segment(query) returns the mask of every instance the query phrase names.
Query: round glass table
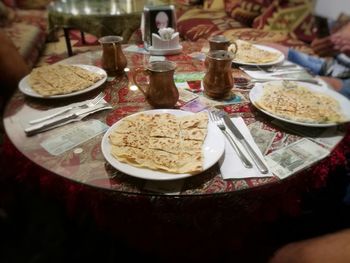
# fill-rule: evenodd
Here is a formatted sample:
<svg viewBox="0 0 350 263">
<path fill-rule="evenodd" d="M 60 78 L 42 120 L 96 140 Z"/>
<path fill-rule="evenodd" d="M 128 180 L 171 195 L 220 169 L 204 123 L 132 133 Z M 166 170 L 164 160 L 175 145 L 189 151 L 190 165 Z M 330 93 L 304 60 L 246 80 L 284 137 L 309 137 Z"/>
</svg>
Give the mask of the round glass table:
<svg viewBox="0 0 350 263">
<path fill-rule="evenodd" d="M 87 0 L 60 0 L 51 2 L 48 8 L 49 31 L 52 39 L 55 31 L 60 28 L 63 28 L 65 34 L 67 49 L 69 56 L 74 55 L 70 44 L 69 31 L 71 29 L 79 29 L 82 34 L 82 38 L 84 42 L 84 38 L 83 31 L 94 35 L 98 37 L 109 35 L 115 35 L 122 36 L 126 44 L 131 36 L 136 30 L 140 28 L 141 22 L 141 15 L 145 5 L 150 6 L 169 5 L 174 1 L 168 0 L 140 0 L 136 1 L 132 0 L 115 0 L 109 1 Z"/>
<path fill-rule="evenodd" d="M 18 180 L 40 184 L 41 190 L 62 198 L 66 203 L 69 211 L 74 214 L 90 211 L 96 221 L 129 239 L 143 239 L 142 244 L 148 240 L 162 236 L 167 242 L 158 245 L 166 245 L 175 244 L 190 245 L 182 240 L 200 242 L 203 233 L 215 236 L 214 243 L 207 241 L 211 248 L 219 249 L 220 244 L 225 243 L 222 230 L 228 239 L 242 232 L 242 227 L 254 231 L 257 222 L 277 217 L 283 213 L 295 214 L 300 211 L 300 202 L 302 194 L 314 187 L 323 185 L 328 175 L 339 167 L 343 166 L 350 139 L 349 132 L 328 157 L 305 170 L 282 180 L 276 177 L 235 179 L 224 180 L 217 164 L 204 172 L 186 179 L 161 182 L 134 178 L 115 169 L 106 161 L 101 151 L 101 142 L 103 134 L 98 135 L 59 155 L 53 156 L 42 147 L 43 141 L 57 136 L 82 122 L 71 123 L 30 137 L 26 136 L 21 121 L 34 113 L 92 98 L 102 91 L 106 93 L 105 100 L 114 108 L 93 114 L 83 119 L 85 123 L 91 120 L 98 120 L 110 126 L 119 120 L 131 114 L 151 109 L 140 91 L 132 88 L 132 74 L 135 68 L 144 66 L 150 61 L 150 55 L 141 53 L 124 51 L 128 61 L 128 70 L 122 75 L 108 79 L 106 83 L 96 90 L 78 96 L 61 99 L 42 99 L 27 97 L 18 90 L 9 101 L 3 117 L 4 125 L 8 139 L 3 150 L 6 161 Z M 276 131 L 276 140 L 271 147 L 276 147 L 288 144 L 301 138 L 271 124 L 271 118 L 256 110 L 248 100 L 249 90 L 241 90 L 242 95 L 247 98 L 240 103 L 220 107 L 230 115 L 239 115 L 249 124 L 259 121 L 265 128 Z M 165 58 L 177 64 L 176 72 L 183 77 L 187 74 L 204 73 L 204 61 L 193 59 L 193 55 L 202 51 L 203 43 L 183 42 L 183 53 Z M 101 66 L 101 51 L 82 53 L 60 62 Z M 189 237 L 189 227 L 197 233 Z M 238 69 L 234 69 L 235 73 L 240 74 Z"/>
</svg>

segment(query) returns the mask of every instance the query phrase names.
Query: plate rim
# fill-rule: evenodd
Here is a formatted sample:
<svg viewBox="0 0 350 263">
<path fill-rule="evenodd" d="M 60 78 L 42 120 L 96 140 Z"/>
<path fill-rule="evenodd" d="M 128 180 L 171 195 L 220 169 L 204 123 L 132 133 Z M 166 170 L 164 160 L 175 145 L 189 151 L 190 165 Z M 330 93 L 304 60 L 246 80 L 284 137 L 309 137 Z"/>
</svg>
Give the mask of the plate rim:
<svg viewBox="0 0 350 263">
<path fill-rule="evenodd" d="M 274 80 L 263 83 L 256 83 L 249 93 L 249 98 L 251 102 L 257 109 L 270 116 L 276 119 L 293 124 L 302 126 L 313 127 L 331 127 L 339 125 L 346 123 L 350 121 L 350 117 L 347 122 L 337 123 L 309 123 L 305 122 L 295 121 L 278 116 L 266 110 L 261 108 L 256 102 L 255 98 L 253 95 L 254 92 L 259 89 L 262 89 L 264 84 L 274 82 L 280 82 L 283 80 Z M 341 94 L 333 90 L 328 87 L 323 88 L 325 89 L 320 89 L 317 85 L 310 83 L 300 81 L 296 81 L 294 82 L 301 83 L 308 88 L 310 86 L 316 89 L 320 92 L 329 95 L 329 93 L 334 95 L 336 96 L 331 98 L 335 98 L 339 103 L 337 96 L 346 102 L 347 102 L 347 98 Z M 349 108 L 350 106 L 350 100 L 349 103 Z"/>
<path fill-rule="evenodd" d="M 281 63 L 285 60 L 285 55 L 279 50 L 275 48 L 264 45 L 256 44 L 251 44 L 254 46 L 258 48 L 270 51 L 276 52 L 280 54 L 280 57 L 275 61 L 264 63 L 251 63 L 235 61 L 235 59 L 233 59 L 232 63 L 239 65 L 246 66 L 270 66 L 275 65 Z"/>
<path fill-rule="evenodd" d="M 143 113 L 149 114 L 153 114 L 161 112 L 166 113 L 180 113 L 180 115 L 191 115 L 196 114 L 192 112 L 174 109 L 154 109 L 152 110 L 141 111 L 130 115 L 119 120 L 112 125 L 105 133 L 101 141 L 101 150 L 102 154 L 107 162 L 115 169 L 124 173 L 132 177 L 148 180 L 159 181 L 166 181 L 182 179 L 196 175 L 202 173 L 214 165 L 221 157 L 224 153 L 225 147 L 225 143 L 224 138 L 218 127 L 209 121 L 208 122 L 208 134 L 209 132 L 209 128 L 213 129 L 213 134 L 218 134 L 215 141 L 218 145 L 221 144 L 219 151 L 216 158 L 215 158 L 208 163 L 206 167 L 203 167 L 202 171 L 195 173 L 169 173 L 150 169 L 141 167 L 136 167 L 119 161 L 110 155 L 109 149 L 110 150 L 108 142 L 108 137 L 111 132 L 120 122 L 126 118 L 137 115 Z M 133 171 L 135 170 L 141 174 L 136 174 L 124 169 L 127 168 Z M 150 177 L 146 175 L 142 175 L 145 172 L 154 174 L 155 175 Z M 203 150 L 204 156 L 205 160 L 205 151 Z M 203 144 L 204 146 L 207 136 Z M 118 167 L 114 166 L 118 163 Z"/>
<path fill-rule="evenodd" d="M 49 96 L 45 96 L 41 95 L 33 90 L 30 85 L 29 86 L 28 80 L 30 73 L 21 79 L 18 85 L 19 90 L 24 94 L 31 97 L 45 99 L 54 99 L 71 97 L 89 92 L 101 86 L 107 79 L 107 72 L 103 69 L 97 66 L 85 64 L 66 64 L 64 65 L 69 65 L 78 66 L 85 69 L 89 70 L 90 69 L 94 69 L 95 71 L 94 72 L 98 71 L 98 73 L 104 75 L 104 77 L 100 80 L 89 87 L 85 89 L 70 93 L 66 94 L 62 94 Z M 29 88 L 30 92 L 27 92 Z"/>
</svg>

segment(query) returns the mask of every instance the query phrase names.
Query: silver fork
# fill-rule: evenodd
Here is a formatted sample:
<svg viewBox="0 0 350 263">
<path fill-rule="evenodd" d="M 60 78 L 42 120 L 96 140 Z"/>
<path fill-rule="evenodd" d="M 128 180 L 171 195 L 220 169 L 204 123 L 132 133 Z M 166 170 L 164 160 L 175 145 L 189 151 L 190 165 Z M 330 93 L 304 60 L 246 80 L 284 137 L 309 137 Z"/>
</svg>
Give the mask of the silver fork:
<svg viewBox="0 0 350 263">
<path fill-rule="evenodd" d="M 53 114 L 40 118 L 29 121 L 29 124 L 34 124 L 45 121 L 60 115 L 69 111 L 75 108 L 79 109 L 83 109 L 95 106 L 96 105 L 103 99 L 105 95 L 104 92 L 101 92 L 93 99 L 84 104 L 76 106 L 72 106 L 61 110 Z"/>
<path fill-rule="evenodd" d="M 289 64 L 291 65 L 286 65 L 272 66 L 268 67 L 258 66 L 258 65 L 256 66 L 258 69 L 267 73 L 271 73 L 275 72 L 279 70 L 285 69 L 289 70 L 288 69 L 294 70 L 292 69 L 296 70 L 300 70 L 301 69 L 297 69 L 297 66 L 293 64 Z"/>
<path fill-rule="evenodd" d="M 240 149 L 234 140 L 231 136 L 226 130 L 226 127 L 222 120 L 215 112 L 209 111 L 209 117 L 212 122 L 217 125 L 217 126 L 223 133 L 229 141 L 231 145 L 241 160 L 245 167 L 250 168 L 252 168 L 252 163 L 251 163 Z"/>
</svg>

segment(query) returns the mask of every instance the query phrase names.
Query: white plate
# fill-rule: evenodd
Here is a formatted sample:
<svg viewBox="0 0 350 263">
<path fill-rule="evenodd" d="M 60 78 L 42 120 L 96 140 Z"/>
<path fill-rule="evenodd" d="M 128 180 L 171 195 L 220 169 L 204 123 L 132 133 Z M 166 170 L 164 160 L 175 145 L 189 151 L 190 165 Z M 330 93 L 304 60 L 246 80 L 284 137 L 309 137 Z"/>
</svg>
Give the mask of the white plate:
<svg viewBox="0 0 350 263">
<path fill-rule="evenodd" d="M 281 55 L 275 61 L 263 63 L 251 63 L 238 61 L 234 59 L 233 58 L 233 63 L 241 65 L 254 66 L 270 66 L 281 63 L 285 60 L 285 58 L 284 54 L 280 51 L 274 48 L 266 46 L 253 44 L 254 47 L 264 50 L 268 51 L 273 52 L 279 53 Z"/>
<path fill-rule="evenodd" d="M 285 118 L 278 116 L 259 107 L 256 102 L 260 99 L 263 94 L 263 85 L 267 83 L 257 83 L 251 90 L 249 94 L 250 99 L 254 106 L 263 112 L 277 119 L 294 124 L 305 126 L 314 127 L 328 127 L 332 126 L 339 125 L 339 123 L 309 123 L 305 122 L 295 121 Z M 335 99 L 339 102 L 341 109 L 342 114 L 344 115 L 347 121 L 350 121 L 350 101 L 345 97 L 339 93 L 325 86 L 319 86 L 314 84 L 303 82 L 296 82 L 300 85 L 312 91 L 323 93 L 328 95 Z M 278 82 L 277 80 L 273 82 Z"/>
<path fill-rule="evenodd" d="M 78 66 L 89 71 L 103 75 L 103 78 L 89 87 L 82 90 L 81 90 L 66 94 L 55 95 L 49 96 L 44 96 L 40 94 L 33 90 L 29 84 L 29 75 L 25 76 L 19 83 L 19 87 L 20 91 L 29 96 L 39 98 L 51 99 L 69 97 L 89 92 L 90 91 L 97 88 L 105 82 L 107 78 L 107 73 L 102 69 L 98 67 L 90 65 L 76 64 L 74 66 Z"/>
<path fill-rule="evenodd" d="M 107 161 L 115 168 L 120 171 L 131 176 L 151 180 L 172 180 L 186 178 L 191 176 L 195 174 L 186 173 L 180 174 L 163 172 L 149 169 L 145 168 L 140 168 L 124 163 L 120 162 L 111 155 L 110 152 L 111 147 L 108 138 L 110 133 L 120 124 L 120 120 L 110 127 L 105 134 L 102 140 L 101 144 L 102 152 Z M 208 132 L 202 149 L 203 149 L 204 156 L 203 171 L 205 171 L 216 163 L 222 155 L 224 151 L 224 140 L 223 136 L 221 132 L 215 125 L 208 121 Z M 168 113 L 173 114 L 179 116 L 189 115 L 194 113 L 178 110 L 169 110 L 165 109 L 163 110 L 151 110 L 138 113 L 131 115 L 131 117 L 141 113 L 150 114 L 163 113 Z"/>
</svg>

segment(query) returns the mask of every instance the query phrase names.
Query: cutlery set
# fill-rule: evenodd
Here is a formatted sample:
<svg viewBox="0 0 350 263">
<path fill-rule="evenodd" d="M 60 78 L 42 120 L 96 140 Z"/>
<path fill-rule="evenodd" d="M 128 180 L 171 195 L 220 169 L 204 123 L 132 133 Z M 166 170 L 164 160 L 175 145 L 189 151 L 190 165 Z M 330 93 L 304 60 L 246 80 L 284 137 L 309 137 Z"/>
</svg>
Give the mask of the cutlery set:
<svg viewBox="0 0 350 263">
<path fill-rule="evenodd" d="M 226 114 L 221 116 L 216 112 L 208 111 L 210 120 L 222 131 L 239 157 L 243 164 L 247 168 L 252 168 L 253 166 L 249 159 L 247 157 L 240 149 L 234 138 L 227 132 L 226 127 L 230 130 L 233 135 L 240 143 L 245 149 L 261 173 L 264 174 L 268 173 L 268 169 L 267 167 L 244 137 L 236 126 Z"/>
<path fill-rule="evenodd" d="M 239 68 L 244 71 L 251 71 L 246 73 L 252 78 L 246 81 L 248 82 L 243 85 L 239 84 L 238 87 L 247 87 L 254 83 L 266 82 L 271 81 L 283 79 L 289 81 L 300 81 L 309 83 L 317 85 L 322 85 L 317 79 L 313 78 L 313 75 L 303 68 L 301 68 L 294 64 L 288 64 L 284 65 L 277 65 L 265 67 L 256 65 L 256 66 L 251 65 L 247 66 L 240 66 Z M 266 74 L 257 74 L 260 72 Z M 301 74 L 299 76 L 295 74 Z"/>
<path fill-rule="evenodd" d="M 24 129 L 27 135 L 32 135 L 40 132 L 54 127 L 60 124 L 62 124 L 75 119 L 80 119 L 86 116 L 91 113 L 104 109 L 110 108 L 110 105 L 107 103 L 100 103 L 103 99 L 105 95 L 102 91 L 101 93 L 97 95 L 94 99 L 90 100 L 83 104 L 68 107 L 47 116 L 29 121 L 30 126 Z"/>
<path fill-rule="evenodd" d="M 93 99 L 84 104 L 83 104 L 76 106 L 71 106 L 62 110 L 59 111 L 53 114 L 48 115 L 44 117 L 36 119 L 29 121 L 29 124 L 34 124 L 42 122 L 53 118 L 69 111 L 73 110 L 74 108 L 79 109 L 84 109 L 92 107 L 96 105 L 104 98 L 105 94 L 102 92 L 101 92 Z"/>
</svg>

